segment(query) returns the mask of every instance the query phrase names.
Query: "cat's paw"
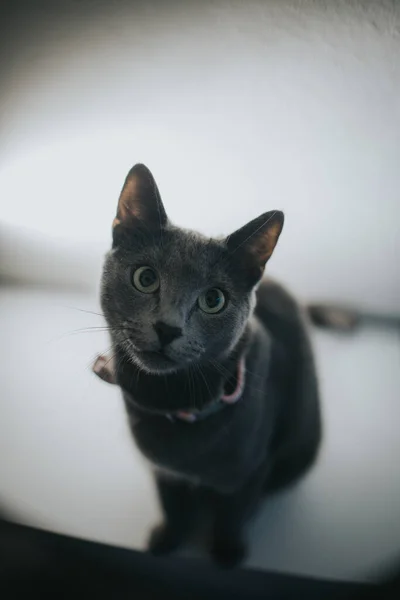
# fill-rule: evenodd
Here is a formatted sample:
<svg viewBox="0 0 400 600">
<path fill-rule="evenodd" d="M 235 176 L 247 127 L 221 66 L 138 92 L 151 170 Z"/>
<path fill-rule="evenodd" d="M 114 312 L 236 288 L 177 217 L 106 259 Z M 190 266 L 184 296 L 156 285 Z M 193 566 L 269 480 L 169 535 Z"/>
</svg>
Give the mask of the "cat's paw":
<svg viewBox="0 0 400 600">
<path fill-rule="evenodd" d="M 240 564 L 245 559 L 247 552 L 246 545 L 244 541 L 240 539 L 214 539 L 211 549 L 211 554 L 215 562 L 222 567 L 228 568 L 232 568 Z"/>
<path fill-rule="evenodd" d="M 168 554 L 177 549 L 182 544 L 182 537 L 165 523 L 161 523 L 153 528 L 148 541 L 148 548 L 151 553 L 158 556 Z"/>
</svg>

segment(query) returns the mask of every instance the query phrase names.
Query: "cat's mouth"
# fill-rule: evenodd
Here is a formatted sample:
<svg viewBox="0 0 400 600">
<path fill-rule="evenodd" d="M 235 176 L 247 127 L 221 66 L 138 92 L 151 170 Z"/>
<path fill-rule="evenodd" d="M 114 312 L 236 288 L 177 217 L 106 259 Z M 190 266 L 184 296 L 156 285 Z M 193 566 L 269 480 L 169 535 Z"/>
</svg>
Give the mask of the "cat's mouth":
<svg viewBox="0 0 400 600">
<path fill-rule="evenodd" d="M 172 373 L 185 368 L 190 364 L 198 360 L 201 355 L 199 346 L 189 348 L 189 351 L 179 348 L 175 348 L 170 345 L 156 349 L 152 347 L 132 339 L 124 334 L 123 339 L 121 339 L 120 346 L 135 364 L 144 371 L 155 374 L 163 374 Z M 123 337 L 118 330 L 115 337 L 118 344 L 118 339 Z"/>
<path fill-rule="evenodd" d="M 137 358 L 142 365 L 144 369 L 150 372 L 166 372 L 171 371 L 177 369 L 178 365 L 174 360 L 161 351 L 142 351 L 136 350 L 135 354 Z"/>
</svg>

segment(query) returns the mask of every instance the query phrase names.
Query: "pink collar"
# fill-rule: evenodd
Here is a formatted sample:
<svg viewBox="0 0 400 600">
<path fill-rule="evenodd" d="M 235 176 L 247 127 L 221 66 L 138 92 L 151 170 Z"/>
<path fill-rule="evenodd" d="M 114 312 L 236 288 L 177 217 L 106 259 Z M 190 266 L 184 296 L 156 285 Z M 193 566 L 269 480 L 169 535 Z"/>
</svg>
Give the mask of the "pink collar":
<svg viewBox="0 0 400 600">
<path fill-rule="evenodd" d="M 235 390 L 230 394 L 225 394 L 221 397 L 221 401 L 229 404 L 233 404 L 239 400 L 244 390 L 245 378 L 245 360 L 243 356 L 242 356 L 238 363 L 237 370 L 237 376 L 236 380 L 237 382 Z"/>
<path fill-rule="evenodd" d="M 245 358 L 242 356 L 237 365 L 237 371 L 236 386 L 234 390 L 231 394 L 223 394 L 218 401 L 206 406 L 202 411 L 179 411 L 173 415 L 167 415 L 172 421 L 175 417 L 181 420 L 192 423 L 198 420 L 201 420 L 208 416 L 217 412 L 227 404 L 234 404 L 240 399 L 243 393 L 245 385 Z"/>
</svg>

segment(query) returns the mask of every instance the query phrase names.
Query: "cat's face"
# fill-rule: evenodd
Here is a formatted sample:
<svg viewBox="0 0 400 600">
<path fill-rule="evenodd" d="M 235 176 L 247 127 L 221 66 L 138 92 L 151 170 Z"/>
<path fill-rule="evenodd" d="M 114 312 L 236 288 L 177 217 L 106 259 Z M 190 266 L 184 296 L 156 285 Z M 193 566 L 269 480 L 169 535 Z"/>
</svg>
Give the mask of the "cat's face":
<svg viewBox="0 0 400 600">
<path fill-rule="evenodd" d="M 162 371 L 175 370 L 190 363 L 212 361 L 231 349 L 243 332 L 252 307 L 252 288 L 245 285 L 235 264 L 221 242 L 208 240 L 193 234 L 167 225 L 162 235 L 133 235 L 125 247 L 117 246 L 107 255 L 103 279 L 102 308 L 113 331 L 114 338 L 129 354 L 134 361 L 148 371 Z"/>
<path fill-rule="evenodd" d="M 234 347 L 242 335 L 254 305 L 254 291 L 278 238 L 283 224 L 283 214 L 277 211 L 263 215 L 225 240 L 213 240 L 173 226 L 169 223 L 152 175 L 144 165 L 136 165 L 129 173 L 120 197 L 113 232 L 113 248 L 106 257 L 102 283 L 101 302 L 114 342 L 124 349 L 132 361 L 147 372 L 160 373 L 172 372 L 194 364 L 214 364 Z"/>
</svg>

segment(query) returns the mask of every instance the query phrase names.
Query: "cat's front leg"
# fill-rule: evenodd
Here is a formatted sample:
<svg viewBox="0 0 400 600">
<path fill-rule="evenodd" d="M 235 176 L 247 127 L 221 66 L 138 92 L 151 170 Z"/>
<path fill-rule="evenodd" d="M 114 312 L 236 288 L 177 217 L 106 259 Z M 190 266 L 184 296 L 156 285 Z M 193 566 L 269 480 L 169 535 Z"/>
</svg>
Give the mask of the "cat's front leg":
<svg viewBox="0 0 400 600">
<path fill-rule="evenodd" d="M 160 555 L 170 553 L 176 549 L 186 540 L 192 529 L 196 518 L 196 495 L 195 491 L 190 483 L 183 480 L 177 479 L 164 475 L 156 474 L 156 481 L 157 489 L 163 513 L 164 520 L 152 530 L 148 544 L 149 549 L 153 554 Z"/>
<path fill-rule="evenodd" d="M 263 473 L 257 472 L 248 483 L 235 493 L 231 494 L 215 494 L 214 499 L 214 505 L 215 517 L 212 538 L 211 549 L 211 553 L 215 561 L 220 565 L 226 567 L 234 567 L 240 563 L 245 559 L 247 552 L 247 547 L 245 533 L 245 526 L 255 509 L 261 497 L 265 478 Z"/>
</svg>

